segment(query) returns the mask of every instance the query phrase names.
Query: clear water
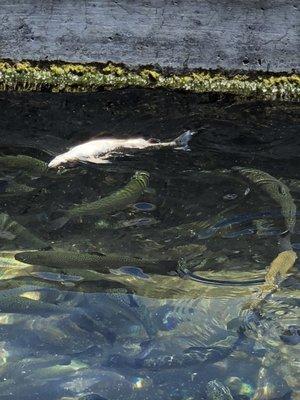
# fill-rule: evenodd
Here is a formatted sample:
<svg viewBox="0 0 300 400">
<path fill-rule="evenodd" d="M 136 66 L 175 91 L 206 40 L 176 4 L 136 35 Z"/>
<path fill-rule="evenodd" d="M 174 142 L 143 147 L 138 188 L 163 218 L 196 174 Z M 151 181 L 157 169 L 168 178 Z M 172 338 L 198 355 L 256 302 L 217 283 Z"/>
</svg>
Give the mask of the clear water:
<svg viewBox="0 0 300 400">
<path fill-rule="evenodd" d="M 299 399 L 299 261 L 281 286 L 261 307 L 259 316 L 247 313 L 250 303 L 257 297 L 258 285 L 207 285 L 170 274 L 162 268 L 160 276 L 140 269 L 141 258 L 180 261 L 203 277 L 225 280 L 249 280 L 263 277 L 266 268 L 278 253 L 277 234 L 285 227 L 278 205 L 266 194 L 239 177 L 231 169 L 234 165 L 261 169 L 282 180 L 288 185 L 298 209 L 300 197 L 300 167 L 299 106 L 291 104 L 234 103 L 230 98 L 155 91 L 123 90 L 88 95 L 36 94 L 0 94 L 0 155 L 26 154 L 47 162 L 70 146 L 106 134 L 125 137 L 139 136 L 172 139 L 188 128 L 197 131 L 189 152 L 169 150 L 146 152 L 115 158 L 111 164 L 99 166 L 83 164 L 62 173 L 40 175 L 0 169 L 1 181 L 26 185 L 30 190 L 20 187 L 8 196 L 7 187 L 2 183 L 0 197 L 1 213 L 6 213 L 54 249 L 137 256 L 135 267 L 104 274 L 91 269 L 55 268 L 17 264 L 13 258 L 16 251 L 38 248 L 27 235 L 12 235 L 1 219 L 0 259 L 0 400 L 55 399 L 117 400 L 122 399 L 170 399 L 175 400 L 228 399 L 225 394 L 214 397 L 206 388 L 208 382 L 217 379 L 229 388 L 233 399 Z M 58 231 L 49 231 L 49 224 L 61 210 L 108 195 L 126 184 L 137 169 L 150 172 L 150 186 L 138 203 L 104 218 L 100 215 L 75 219 Z M 300 226 L 298 221 L 292 240 L 295 251 L 300 252 Z M 54 312 L 50 306 L 57 306 L 60 312 Z M 39 303 L 45 306 L 42 310 L 35 305 Z"/>
</svg>

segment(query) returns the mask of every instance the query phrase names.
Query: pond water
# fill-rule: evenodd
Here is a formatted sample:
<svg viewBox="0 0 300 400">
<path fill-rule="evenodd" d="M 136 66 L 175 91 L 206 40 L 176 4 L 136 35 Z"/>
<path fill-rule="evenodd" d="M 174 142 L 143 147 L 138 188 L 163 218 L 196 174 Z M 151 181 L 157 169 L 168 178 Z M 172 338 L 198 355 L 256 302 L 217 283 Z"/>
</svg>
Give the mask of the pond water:
<svg viewBox="0 0 300 400">
<path fill-rule="evenodd" d="M 1 93 L 0 101 L 0 400 L 13 399 L 150 400 L 299 399 L 300 339 L 299 303 L 299 261 L 254 310 L 251 305 L 257 300 L 260 286 L 254 282 L 264 280 L 266 269 L 279 253 L 278 237 L 286 228 L 281 205 L 268 192 L 244 177 L 234 167 L 254 168 L 270 174 L 288 187 L 294 204 L 299 210 L 300 194 L 300 105 L 236 102 L 230 97 L 129 89 L 95 94 L 23 94 Z M 83 163 L 54 170 L 45 170 L 44 165 L 22 157 L 29 156 L 47 163 L 73 146 L 91 139 L 105 137 L 139 137 L 172 140 L 188 129 L 195 131 L 189 151 L 175 150 L 170 148 L 115 155 L 109 164 L 100 165 Z M 122 209 L 103 212 L 102 208 L 90 215 L 73 215 L 63 226 L 54 228 L 54 222 L 76 205 L 86 206 L 125 187 L 137 171 L 146 171 L 150 177 L 146 188 Z M 300 225 L 297 220 L 290 243 L 296 253 L 300 253 Z M 198 282 L 179 272 L 179 266 L 201 277 L 219 282 Z M 18 162 L 6 156 L 18 156 Z M 31 250 L 39 251 L 33 259 Z"/>
</svg>

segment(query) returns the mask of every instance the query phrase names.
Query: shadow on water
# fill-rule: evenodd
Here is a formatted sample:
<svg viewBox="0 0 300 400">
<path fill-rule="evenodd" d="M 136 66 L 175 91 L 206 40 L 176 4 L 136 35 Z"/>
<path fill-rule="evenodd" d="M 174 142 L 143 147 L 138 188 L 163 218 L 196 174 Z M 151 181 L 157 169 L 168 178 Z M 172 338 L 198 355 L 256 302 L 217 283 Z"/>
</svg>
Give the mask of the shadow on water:
<svg viewBox="0 0 300 400">
<path fill-rule="evenodd" d="M 231 167 L 239 166 L 261 169 L 287 184 L 298 210 L 300 197 L 300 139 L 299 134 L 300 108 L 297 104 L 237 103 L 229 97 L 131 89 L 93 94 L 0 94 L 0 147 L 0 400 L 65 399 L 97 400 L 146 399 L 198 400 L 203 399 L 296 399 L 300 392 L 297 353 L 300 343 L 299 300 L 299 261 L 276 292 L 255 312 L 248 307 L 259 291 L 257 285 L 209 285 L 178 277 L 176 269 L 183 265 L 202 277 L 224 281 L 251 281 L 264 278 L 266 268 L 278 253 L 277 236 L 286 229 L 279 205 L 266 193 L 237 174 Z M 175 138 L 188 128 L 196 132 L 188 151 L 168 149 L 118 156 L 106 165 L 82 164 L 58 171 L 48 171 L 43 163 L 14 165 L 5 156 L 26 155 L 47 163 L 56 155 L 81 142 L 106 136 L 158 138 L 162 141 Z M 111 213 L 75 216 L 60 229 L 50 230 L 51 222 L 76 205 L 85 205 L 110 195 L 126 185 L 138 169 L 150 173 L 150 184 L 135 203 Z M 300 226 L 297 220 L 291 243 L 297 253 L 300 248 Z M 16 256 L 22 250 L 41 250 L 33 261 L 31 252 Z"/>
</svg>

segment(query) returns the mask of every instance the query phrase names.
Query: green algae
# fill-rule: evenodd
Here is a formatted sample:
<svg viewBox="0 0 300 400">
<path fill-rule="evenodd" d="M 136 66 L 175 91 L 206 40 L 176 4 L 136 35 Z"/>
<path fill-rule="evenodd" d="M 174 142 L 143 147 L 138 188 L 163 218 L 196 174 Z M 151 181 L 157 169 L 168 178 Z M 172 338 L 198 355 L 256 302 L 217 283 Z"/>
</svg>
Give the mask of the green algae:
<svg viewBox="0 0 300 400">
<path fill-rule="evenodd" d="M 296 74 L 279 75 L 259 74 L 254 75 L 240 74 L 232 75 L 220 72 L 204 71 L 196 71 L 185 74 L 162 73 L 151 68 L 142 68 L 138 70 L 132 70 L 123 66 L 111 64 L 104 65 L 90 65 L 63 63 L 41 63 L 0 61 L 0 91 L 41 91 L 64 92 L 92 92 L 104 89 L 118 89 L 128 87 L 155 88 L 163 88 L 173 90 L 182 90 L 197 93 L 229 93 L 244 98 L 250 98 L 268 100 L 300 100 L 300 76 Z"/>
</svg>

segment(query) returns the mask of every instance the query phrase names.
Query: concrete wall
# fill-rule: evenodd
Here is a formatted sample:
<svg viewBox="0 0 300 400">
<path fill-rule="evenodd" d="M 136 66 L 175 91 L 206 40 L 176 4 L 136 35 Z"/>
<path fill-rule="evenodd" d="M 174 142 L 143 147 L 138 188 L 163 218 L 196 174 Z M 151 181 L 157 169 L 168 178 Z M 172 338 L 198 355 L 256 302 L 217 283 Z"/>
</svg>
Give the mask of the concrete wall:
<svg viewBox="0 0 300 400">
<path fill-rule="evenodd" d="M 228 70 L 259 70 L 277 72 L 286 72 L 299 71 L 300 58 L 299 43 L 299 2 L 295 0 L 125 0 L 18 0 L 0 0 L 0 58 L 42 60 L 61 60 L 75 62 L 105 62 L 110 61 L 136 67 L 149 64 L 170 67 L 180 70 L 197 68 L 212 69 L 222 68 Z"/>
</svg>

